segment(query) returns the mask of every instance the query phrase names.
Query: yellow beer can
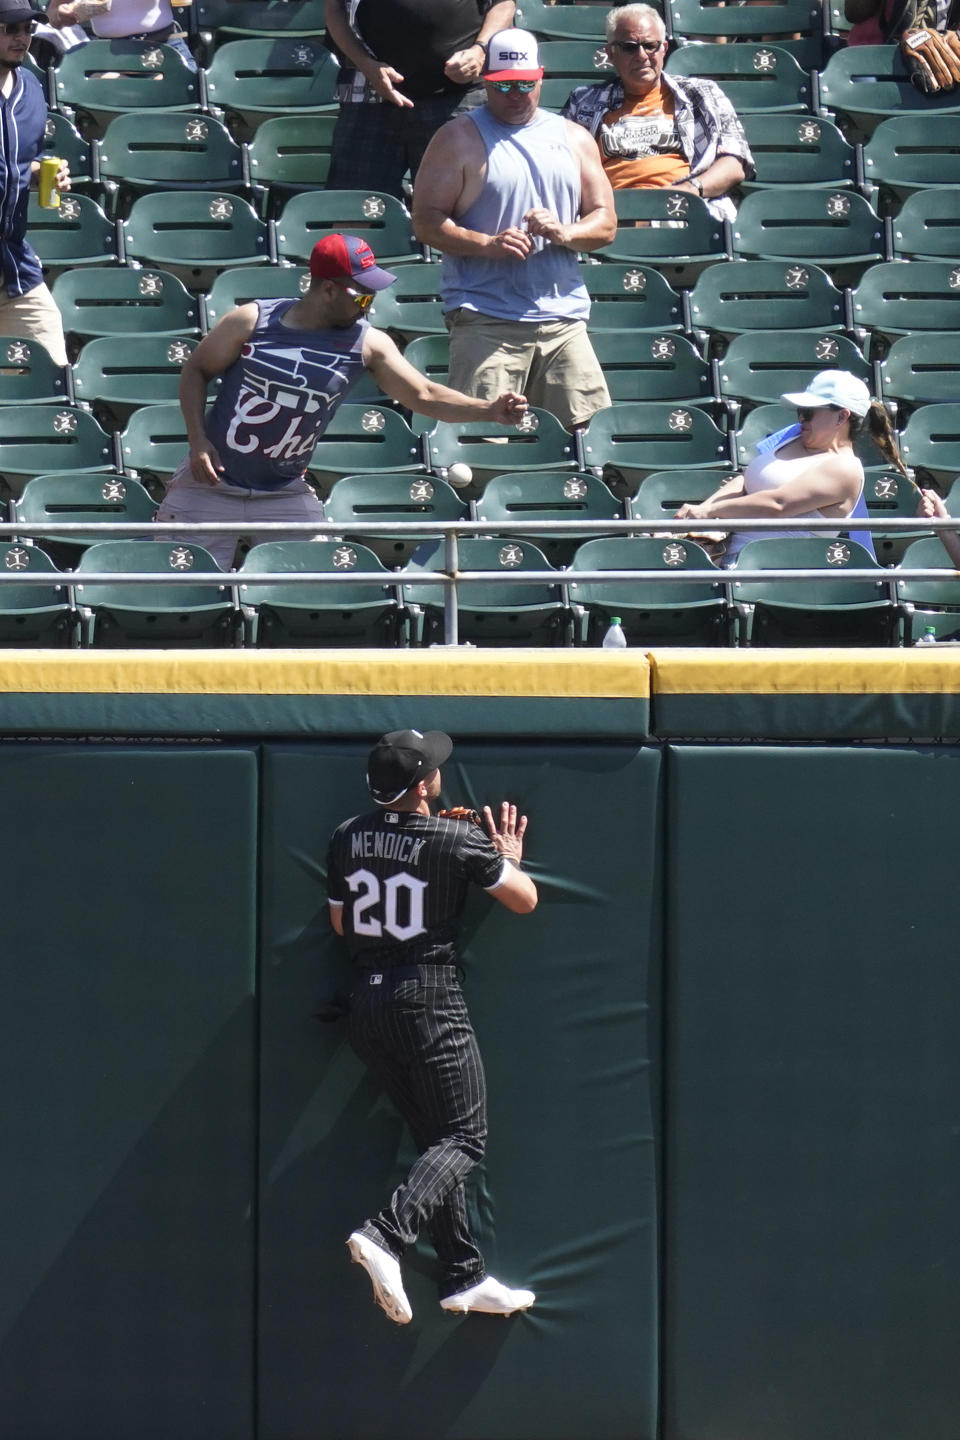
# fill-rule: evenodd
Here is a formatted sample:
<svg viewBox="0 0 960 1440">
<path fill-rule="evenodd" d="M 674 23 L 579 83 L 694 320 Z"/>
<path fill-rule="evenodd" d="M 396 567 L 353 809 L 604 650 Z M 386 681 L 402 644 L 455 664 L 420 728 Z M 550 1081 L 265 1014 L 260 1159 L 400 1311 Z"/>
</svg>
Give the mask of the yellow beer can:
<svg viewBox="0 0 960 1440">
<path fill-rule="evenodd" d="M 38 184 L 39 206 L 46 209 L 59 208 L 60 204 L 60 193 L 56 184 L 56 178 L 62 162 L 59 157 L 51 156 L 43 156 L 40 161 Z"/>
</svg>

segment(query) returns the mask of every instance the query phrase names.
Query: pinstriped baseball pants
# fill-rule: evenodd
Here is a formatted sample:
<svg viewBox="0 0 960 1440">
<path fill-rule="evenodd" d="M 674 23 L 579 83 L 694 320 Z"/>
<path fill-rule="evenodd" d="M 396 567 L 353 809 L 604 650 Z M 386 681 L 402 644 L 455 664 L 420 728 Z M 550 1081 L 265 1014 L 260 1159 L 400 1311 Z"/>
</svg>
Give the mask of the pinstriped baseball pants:
<svg viewBox="0 0 960 1440">
<path fill-rule="evenodd" d="M 391 984 L 389 970 L 384 972 L 381 983 L 372 984 L 364 973 L 352 996 L 348 1035 L 355 1053 L 379 1079 L 411 1131 L 420 1156 L 384 1208 L 360 1227 L 365 1234 L 400 1258 L 405 1247 L 415 1241 L 422 1227 L 427 1230 L 441 1265 L 441 1299 L 480 1282 L 485 1274 L 483 1259 L 473 1239 L 468 1218 L 464 1183 L 471 1169 L 483 1157 L 486 1137 L 486 1091 L 482 1060 L 454 967 L 422 966 L 420 976 L 451 976 L 431 984 L 422 979 L 403 979 Z"/>
</svg>

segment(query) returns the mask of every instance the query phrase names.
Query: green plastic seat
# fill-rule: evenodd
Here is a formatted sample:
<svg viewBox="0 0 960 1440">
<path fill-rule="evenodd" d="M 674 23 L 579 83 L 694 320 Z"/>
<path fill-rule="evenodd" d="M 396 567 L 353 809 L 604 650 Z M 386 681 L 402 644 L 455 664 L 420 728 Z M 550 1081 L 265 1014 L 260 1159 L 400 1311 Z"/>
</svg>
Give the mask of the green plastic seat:
<svg viewBox="0 0 960 1440">
<path fill-rule="evenodd" d="M 596 529 L 574 529 L 567 533 L 542 533 L 539 528 L 541 522 L 600 522 L 623 519 L 623 506 L 601 479 L 587 472 L 549 472 L 522 472 L 492 476 L 475 505 L 475 519 L 489 523 L 494 530 L 502 522 L 520 522 L 530 527 L 527 532 L 511 532 L 507 538 L 532 540 L 555 567 L 568 564 L 578 544 L 591 535 L 597 533 Z"/>
<path fill-rule="evenodd" d="M 836 278 L 842 274 L 844 281 L 858 279 L 867 265 L 884 259 L 883 223 L 862 195 L 850 190 L 825 190 L 783 186 L 752 191 L 743 198 L 732 228 L 734 254 L 740 258 L 812 262 Z"/>
<path fill-rule="evenodd" d="M 82 137 L 75 124 L 64 114 L 50 109 L 45 124 L 41 159 L 44 154 L 55 155 L 68 161 L 72 187 L 84 189 L 94 183 L 93 145 Z"/>
<path fill-rule="evenodd" d="M 632 489 L 649 473 L 668 468 L 715 468 L 729 466 L 728 439 L 705 411 L 695 406 L 655 402 L 625 402 L 596 412 L 580 435 L 584 466 L 607 476 L 612 472 Z"/>
<path fill-rule="evenodd" d="M 238 574 L 238 593 L 246 627 L 247 643 L 261 647 L 317 646 L 393 648 L 407 644 L 405 617 L 399 603 L 395 579 L 368 547 L 350 540 L 323 539 L 314 541 L 283 541 L 263 543 L 249 550 Z M 257 578 L 268 573 L 338 574 L 361 573 L 371 575 L 369 584 L 310 580 L 282 585 Z"/>
<path fill-rule="evenodd" d="M 182 367 L 198 342 L 184 338 L 146 334 L 128 336 L 120 346 L 114 337 L 102 337 L 88 341 L 73 366 L 75 398 L 89 406 L 106 429 L 126 422 L 134 409 L 151 404 L 177 401 Z"/>
<path fill-rule="evenodd" d="M 447 335 L 439 286 L 441 268 L 440 264 L 411 262 L 398 267 L 394 284 L 378 293 L 369 313 L 369 318 L 378 328 L 396 332 L 406 341 L 425 335 Z"/>
<path fill-rule="evenodd" d="M 792 54 L 805 69 L 819 68 L 823 57 L 822 5 L 816 0 L 756 0 L 748 7 L 724 6 L 702 0 L 669 0 L 668 9 L 672 34 L 682 39 L 689 37 L 706 40 L 722 39 L 770 42 Z"/>
<path fill-rule="evenodd" d="M 93 544 L 80 556 L 75 573 L 75 597 L 80 613 L 84 645 L 98 648 L 232 646 L 237 636 L 237 612 L 228 583 L 213 586 L 191 583 L 191 575 L 206 572 L 222 573 L 212 556 L 200 546 L 178 541 L 121 539 Z M 132 583 L 88 581 L 86 575 L 137 572 L 180 575 L 181 584 L 153 582 L 148 578 Z"/>
<path fill-rule="evenodd" d="M 280 35 L 287 37 L 322 36 L 325 26 L 325 9 L 323 0 L 195 0 L 196 22 L 201 33 L 212 32 L 218 41 L 231 37 L 265 37 Z"/>
<path fill-rule="evenodd" d="M 894 259 L 933 259 L 956 260 L 960 257 L 960 186 L 942 186 L 937 188 L 918 190 L 909 196 L 892 222 Z"/>
<path fill-rule="evenodd" d="M 50 557 L 37 546 L 4 541 L 0 545 L 0 647 L 59 647 L 76 645 L 78 617 L 71 603 L 68 588 Z M 51 573 L 50 586 L 18 584 L 15 579 L 7 579 L 25 571 Z"/>
<path fill-rule="evenodd" d="M 629 645 L 645 646 L 682 645 L 722 645 L 728 643 L 727 605 L 723 572 L 718 570 L 716 580 L 679 582 L 658 578 L 656 573 L 611 582 L 568 580 L 569 601 L 578 611 L 578 644 L 591 646 L 600 645 L 613 616 L 618 616 Z M 573 559 L 572 571 L 612 571 L 663 572 L 690 569 L 708 571 L 714 568 L 704 549 L 686 538 L 623 536 L 594 538 L 580 545 Z"/>
<path fill-rule="evenodd" d="M 548 4 L 543 0 L 519 0 L 514 24 L 532 31 L 538 35 L 552 39 L 596 39 L 602 42 L 605 35 L 605 19 L 610 7 L 606 0 L 572 0 L 560 0 L 554 4 Z M 662 15 L 663 7 L 659 3 L 653 6 Z"/>
<path fill-rule="evenodd" d="M 468 518 L 468 506 L 452 487 L 435 475 L 387 474 L 346 475 L 334 484 L 324 504 L 325 519 L 335 522 L 371 522 L 397 525 L 399 529 L 388 535 L 367 535 L 357 531 L 348 538 L 360 541 L 388 566 L 404 565 L 420 543 L 433 536 L 416 528 L 416 520 L 439 521 Z"/>
<path fill-rule="evenodd" d="M 858 333 L 873 332 L 874 336 L 890 338 L 920 330 L 960 330 L 960 263 L 952 261 L 901 261 L 871 266 L 850 295 L 853 323 Z"/>
<path fill-rule="evenodd" d="M 112 199 L 114 214 L 124 209 L 130 198 L 162 189 L 234 191 L 245 183 L 242 151 L 224 125 L 209 115 L 140 111 L 116 117 L 110 123 L 98 147 L 100 177 Z"/>
<path fill-rule="evenodd" d="M 337 114 L 316 114 L 306 123 L 297 115 L 276 116 L 262 121 L 248 146 L 248 167 L 250 179 L 259 200 L 260 213 L 265 216 L 278 214 L 286 200 L 296 193 L 315 190 L 325 184 L 329 170 L 332 140 Z"/>
<path fill-rule="evenodd" d="M 102 336 L 123 337 L 150 333 L 168 336 L 199 334 L 199 303 L 187 290 L 180 279 L 166 271 L 119 266 L 111 269 L 98 267 L 66 272 L 59 276 L 52 287 L 54 299 L 60 311 L 65 333 L 78 339 Z"/>
<path fill-rule="evenodd" d="M 399 413 L 386 407 L 376 405 L 344 404 L 337 409 L 315 448 L 308 468 L 325 493 L 344 475 L 415 472 L 425 470 L 419 440 Z"/>
<path fill-rule="evenodd" d="M 592 347 L 603 370 L 612 401 L 670 401 L 709 406 L 715 401 L 710 364 L 686 337 L 667 332 L 656 334 L 615 331 L 601 331 L 591 335 Z"/>
<path fill-rule="evenodd" d="M 591 336 L 602 330 L 680 331 L 683 327 L 682 297 L 667 283 L 660 271 L 651 266 L 606 261 L 601 264 L 587 262 L 580 265 L 580 275 L 591 298 L 589 325 Z"/>
<path fill-rule="evenodd" d="M 207 289 L 219 271 L 230 267 L 263 265 L 270 260 L 268 228 L 245 199 L 222 192 L 172 190 L 143 195 L 134 201 L 127 219 L 120 223 L 127 257 L 135 261 L 168 269 L 182 278 L 189 289 Z"/>
<path fill-rule="evenodd" d="M 120 525 L 124 520 L 140 523 L 151 522 L 157 507 L 147 491 L 133 479 L 110 472 L 65 475 L 53 473 L 37 476 L 29 480 L 13 508 L 15 521 L 33 527 L 42 527 L 49 522 L 108 523 Z M 95 535 L 73 536 L 45 532 L 40 528 L 30 530 L 30 538 L 38 541 L 59 562 L 71 566 L 78 555 L 98 541 Z M 104 539 L 131 538 L 119 530 Z"/>
<path fill-rule="evenodd" d="M 308 269 L 286 266 L 228 268 L 220 272 L 202 298 L 202 306 L 206 331 L 210 330 L 230 310 L 256 299 L 299 298 L 309 287 L 310 278 Z"/>
<path fill-rule="evenodd" d="M 573 470 L 577 468 L 576 448 L 573 436 L 566 431 L 551 412 L 531 407 L 521 425 L 499 425 L 492 422 L 439 422 L 423 436 L 428 468 L 444 477 L 450 466 L 457 463 L 469 465 L 476 484 L 484 484 L 493 475 L 525 470 Z"/>
<path fill-rule="evenodd" d="M 834 332 L 844 328 L 843 295 L 823 270 L 811 263 L 739 260 L 710 267 L 701 274 L 689 297 L 690 314 L 693 329 L 718 336 L 730 336 L 747 331 L 772 332 L 801 329 Z"/>
<path fill-rule="evenodd" d="M 61 194 L 59 207 L 52 209 L 40 208 L 37 192 L 31 192 L 28 209 L 28 230 L 30 241 L 50 282 L 64 271 L 89 266 L 102 266 L 116 261 L 118 252 L 116 224 L 90 196 L 73 192 Z"/>
<path fill-rule="evenodd" d="M 0 335 L 0 405 L 62 403 L 67 400 L 67 382 L 65 370 L 55 363 L 47 349 L 39 341 L 17 336 Z"/>
<path fill-rule="evenodd" d="M 850 540 L 825 536 L 813 538 L 783 537 L 749 541 L 739 553 L 736 565 L 728 573 L 738 622 L 739 644 L 755 646 L 873 646 L 895 644 L 898 630 L 898 608 L 891 598 L 889 573 L 882 570 L 864 548 Z M 823 570 L 822 578 L 810 581 L 769 580 L 749 581 L 738 579 L 738 572 L 777 569 Z M 876 571 L 876 578 L 851 580 L 844 577 L 844 569 Z"/>
<path fill-rule="evenodd" d="M 831 55 L 819 78 L 820 104 L 823 109 L 844 119 L 848 137 L 859 140 L 868 139 L 881 120 L 920 111 L 928 115 L 941 111 L 960 112 L 960 91 L 954 90 L 926 96 L 911 84 L 897 45 L 857 45 L 840 49 Z"/>
<path fill-rule="evenodd" d="M 179 404 L 170 402 L 139 407 L 132 411 L 119 440 L 124 471 L 149 480 L 166 482 L 188 453 L 188 446 L 185 422 Z"/>
<path fill-rule="evenodd" d="M 140 41 L 95 39 L 64 53 L 54 73 L 57 108 L 76 111 L 89 132 L 100 132 L 112 116 L 126 111 L 150 109 L 187 110 L 198 107 L 202 101 L 198 72 L 192 71 L 178 51 L 167 45 L 146 46 Z"/>
<path fill-rule="evenodd" d="M 253 38 L 228 41 L 215 50 L 206 72 L 207 102 L 215 111 L 226 111 L 232 129 L 238 138 L 249 139 L 263 120 L 274 115 L 296 115 L 308 126 L 315 115 L 334 112 L 337 63 L 319 38 L 278 38 Z"/>
<path fill-rule="evenodd" d="M 765 437 L 797 422 L 797 407 L 781 402 L 757 405 L 747 414 L 740 429 L 733 434 L 737 467 L 742 469 L 756 456 L 756 444 Z M 866 471 L 888 470 L 890 462 L 877 447 L 868 430 L 864 426 L 854 445 L 855 453 Z"/>
<path fill-rule="evenodd" d="M 915 540 L 906 547 L 901 561 L 903 569 L 943 569 L 951 573 L 942 579 L 928 580 L 910 579 L 898 574 L 896 578 L 896 591 L 903 619 L 903 643 L 908 646 L 916 643 L 919 636 L 932 626 L 936 639 L 955 638 L 960 630 L 960 579 L 956 578 L 954 566 L 939 538 L 935 536 Z"/>
<path fill-rule="evenodd" d="M 671 53 L 665 67 L 668 74 L 710 79 L 719 84 L 739 114 L 750 111 L 806 111 L 810 105 L 811 89 L 809 76 L 789 51 L 764 42 L 745 41 L 735 44 L 708 43 L 682 46 Z"/>
<path fill-rule="evenodd" d="M 781 185 L 847 190 L 856 183 L 856 148 L 849 143 L 836 125 L 825 117 L 788 114 L 748 113 L 740 117 L 755 162 L 756 172 L 754 178 L 741 183 L 742 191 Z"/>
<path fill-rule="evenodd" d="M 644 478 L 636 493 L 628 503 L 628 518 L 653 519 L 672 519 L 682 505 L 701 503 L 717 490 L 731 475 L 730 470 L 690 469 L 678 469 L 651 473 Z"/>
<path fill-rule="evenodd" d="M 935 478 L 946 478 L 950 483 L 960 471 L 960 402 L 926 404 L 913 411 L 906 425 L 900 432 L 900 451 L 906 464 Z"/>
<path fill-rule="evenodd" d="M 404 205 L 395 197 L 388 194 L 358 190 L 326 190 L 294 195 L 285 205 L 276 223 L 277 250 L 281 259 L 293 263 L 307 263 L 316 242 L 332 232 L 340 232 L 358 236 L 369 244 L 379 263 L 422 260 L 423 252 L 413 235 L 411 218 Z"/>
<path fill-rule="evenodd" d="M 847 370 L 872 387 L 873 377 L 872 369 L 855 343 L 843 334 L 802 330 L 745 332 L 732 338 L 717 367 L 720 393 L 736 409 L 742 402 L 779 403 L 781 394 L 803 392 L 814 375 L 827 368 Z"/>
<path fill-rule="evenodd" d="M 544 70 L 540 103 L 543 108 L 561 110 L 572 89 L 579 86 L 605 82 L 616 78 L 614 70 L 606 51 L 603 39 L 566 37 L 562 38 L 547 37 L 539 46 L 540 60 Z"/>
<path fill-rule="evenodd" d="M 0 405 L 0 474 L 12 495 L 19 497 L 27 480 L 39 474 L 61 470 L 101 470 L 111 467 L 114 457 L 112 441 L 89 412 L 75 407 L 52 405 Z"/>
<path fill-rule="evenodd" d="M 929 187 L 960 184 L 960 115 L 916 113 L 899 115 L 881 121 L 863 148 L 863 170 L 865 181 L 870 187 L 888 192 L 901 202 L 909 193 Z"/>
<path fill-rule="evenodd" d="M 913 482 L 898 471 L 890 469 L 884 472 L 872 470 L 865 475 L 864 497 L 871 520 L 916 518 L 918 499 L 917 488 Z M 873 530 L 871 534 L 877 558 L 883 566 L 901 563 L 905 548 L 923 532 L 916 531 L 906 532 Z"/>
<path fill-rule="evenodd" d="M 614 192 L 619 227 L 613 242 L 594 253 L 611 260 L 656 265 L 667 280 L 679 285 L 688 285 L 704 267 L 729 258 L 724 222 L 716 219 L 699 196 L 668 188 L 650 189 L 620 189 Z"/>
<path fill-rule="evenodd" d="M 937 331 L 902 336 L 894 341 L 879 367 L 882 394 L 885 401 L 896 405 L 899 412 L 917 405 L 954 400 L 958 395 L 957 376 L 960 371 L 960 331 L 953 332 Z"/>
<path fill-rule="evenodd" d="M 441 384 L 446 384 L 449 370 L 449 338 L 445 331 L 443 334 L 432 334 L 419 336 L 410 341 L 403 353 L 408 362 L 429 378 Z"/>
<path fill-rule="evenodd" d="M 458 542 L 458 571 L 495 571 L 501 578 L 485 581 L 460 580 L 457 586 L 457 616 L 460 642 L 481 646 L 564 646 L 572 642 L 571 616 L 562 594 L 562 576 L 535 545 L 524 541 L 469 536 Z M 444 588 L 417 582 L 418 572 L 444 569 L 444 548 L 442 542 L 418 565 L 410 565 L 402 577 L 402 599 L 411 610 L 414 642 L 424 646 L 445 643 Z M 546 572 L 543 584 L 523 584 L 510 578 L 517 570 Z"/>
</svg>

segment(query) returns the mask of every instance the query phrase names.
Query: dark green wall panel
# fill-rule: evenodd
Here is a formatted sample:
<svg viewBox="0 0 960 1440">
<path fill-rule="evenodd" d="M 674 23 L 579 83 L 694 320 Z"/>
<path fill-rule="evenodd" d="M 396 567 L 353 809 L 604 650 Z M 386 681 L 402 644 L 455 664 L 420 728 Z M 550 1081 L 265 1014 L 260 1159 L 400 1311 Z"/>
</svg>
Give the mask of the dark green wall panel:
<svg viewBox="0 0 960 1440">
<path fill-rule="evenodd" d="M 538 1291 L 538 1305 L 524 1318 L 450 1317 L 439 1310 L 426 1243 L 405 1264 L 414 1322 L 400 1330 L 373 1306 L 367 1277 L 348 1263 L 344 1242 L 349 1231 L 381 1204 L 413 1154 L 397 1118 L 349 1051 L 339 1027 L 310 1020 L 315 1003 L 343 977 L 338 943 L 328 929 L 322 867 L 329 833 L 339 821 L 367 806 L 362 776 L 368 745 L 269 746 L 265 752 L 262 1041 L 260 1356 L 261 1440 L 445 1440 L 642 1440 L 655 1434 L 657 1353 L 656 1214 L 648 1037 L 650 966 L 656 962 L 658 913 L 651 873 L 659 820 L 660 754 L 619 745 L 459 745 L 445 776 L 448 800 L 475 804 L 514 797 L 532 816 L 526 853 L 542 891 L 536 914 L 515 918 L 479 894 L 469 914 L 466 989 L 489 1075 L 491 1140 L 475 1189 L 478 1229 L 492 1273 Z"/>
<path fill-rule="evenodd" d="M 0 1430 L 5 1440 L 243 1440 L 252 1434 L 254 1122 L 254 985 L 258 754 L 237 749 L 0 745 L 0 786 L 5 820 L 0 978 L 0 1151 L 3 1157 L 0 1215 L 4 1257 L 0 1287 Z"/>
<path fill-rule="evenodd" d="M 956 749 L 691 747 L 668 754 L 667 1046 L 664 1349 L 664 1440 L 954 1440 L 960 1430 L 960 1246 L 956 1213 L 960 1191 L 960 997 L 954 924 L 957 818 L 960 813 L 960 753 Z"/>
</svg>

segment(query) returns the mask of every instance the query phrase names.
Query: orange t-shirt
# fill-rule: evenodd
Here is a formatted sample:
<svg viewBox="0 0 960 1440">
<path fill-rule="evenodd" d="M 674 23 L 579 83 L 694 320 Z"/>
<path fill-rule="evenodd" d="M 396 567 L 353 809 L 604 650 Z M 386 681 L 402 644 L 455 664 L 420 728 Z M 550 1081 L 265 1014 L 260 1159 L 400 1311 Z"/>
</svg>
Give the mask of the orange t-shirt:
<svg viewBox="0 0 960 1440">
<path fill-rule="evenodd" d="M 668 186 L 689 175 L 689 166 L 681 151 L 680 140 L 674 116 L 674 97 L 668 88 L 659 85 L 646 95 L 606 113 L 597 136 L 604 168 L 613 188 L 654 187 Z"/>
</svg>

